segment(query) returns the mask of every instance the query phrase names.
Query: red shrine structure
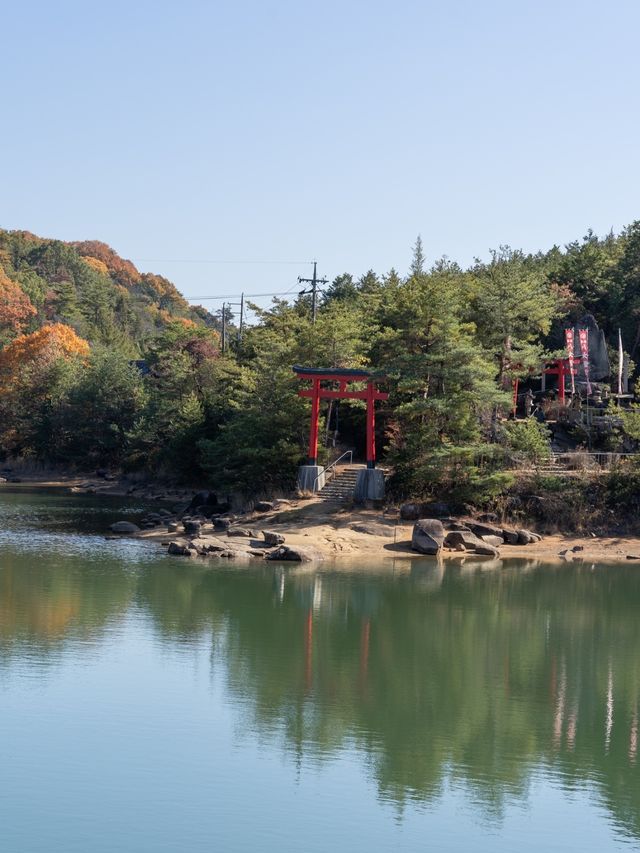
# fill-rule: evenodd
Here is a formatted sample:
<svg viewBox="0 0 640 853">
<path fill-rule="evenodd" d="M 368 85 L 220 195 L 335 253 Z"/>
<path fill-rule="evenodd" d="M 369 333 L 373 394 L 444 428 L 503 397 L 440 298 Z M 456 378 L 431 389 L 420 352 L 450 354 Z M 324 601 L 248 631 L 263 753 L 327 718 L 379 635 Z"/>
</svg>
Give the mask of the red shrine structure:
<svg viewBox="0 0 640 853">
<path fill-rule="evenodd" d="M 575 377 L 577 373 L 577 365 L 582 362 L 583 356 L 575 356 L 571 358 L 566 357 L 562 358 L 558 358 L 545 363 L 542 372 L 543 386 L 542 390 L 545 390 L 544 383 L 546 376 L 558 376 L 558 400 L 563 406 L 566 401 L 566 389 L 567 377 L 570 382 L 572 374 Z M 519 387 L 519 379 L 515 377 L 512 382 L 513 398 L 512 409 L 514 416 L 517 410 Z"/>
<path fill-rule="evenodd" d="M 560 403 L 564 404 L 566 396 L 566 379 L 577 374 L 576 365 L 582 361 L 582 356 L 575 356 L 571 358 L 559 358 L 547 363 L 543 371 L 543 376 L 554 375 L 558 375 L 558 398 Z"/>
<path fill-rule="evenodd" d="M 384 376 L 359 369 L 321 368 L 308 368 L 296 365 L 292 369 L 300 379 L 311 383 L 311 387 L 304 388 L 298 391 L 299 396 L 311 399 L 311 418 L 309 438 L 308 465 L 301 468 L 300 486 L 304 488 L 306 472 L 302 469 L 312 469 L 317 480 L 322 474 L 323 470 L 318 464 L 318 437 L 320 406 L 320 400 L 358 399 L 366 401 L 366 445 L 367 469 L 372 472 L 376 464 L 375 433 L 375 400 L 388 400 L 389 394 L 378 390 L 377 383 L 384 380 Z M 362 478 L 363 480 L 378 481 L 374 474 Z"/>
</svg>

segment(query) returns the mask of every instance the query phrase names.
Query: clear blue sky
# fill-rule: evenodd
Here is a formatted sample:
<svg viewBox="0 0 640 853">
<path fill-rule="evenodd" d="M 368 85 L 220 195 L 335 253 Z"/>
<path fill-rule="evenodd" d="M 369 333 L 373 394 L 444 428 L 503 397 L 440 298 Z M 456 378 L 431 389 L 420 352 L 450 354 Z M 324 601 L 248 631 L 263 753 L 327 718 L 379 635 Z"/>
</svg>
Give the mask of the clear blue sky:
<svg viewBox="0 0 640 853">
<path fill-rule="evenodd" d="M 269 264 L 224 265 L 192 263 L 201 260 L 300 261 L 317 257 L 322 275 L 407 268 L 415 236 L 421 232 L 429 261 L 444 254 L 465 264 L 501 243 L 535 251 L 582 236 L 590 225 L 600 234 L 640 218 L 640 49 L 640 4 L 636 0 L 529 2 L 490 0 L 323 2 L 146 2 L 41 2 L 4 4 L 2 16 L 2 136 L 0 226 L 63 239 L 101 239 L 142 268 L 168 275 L 187 296 L 285 290 L 311 267 Z"/>
</svg>

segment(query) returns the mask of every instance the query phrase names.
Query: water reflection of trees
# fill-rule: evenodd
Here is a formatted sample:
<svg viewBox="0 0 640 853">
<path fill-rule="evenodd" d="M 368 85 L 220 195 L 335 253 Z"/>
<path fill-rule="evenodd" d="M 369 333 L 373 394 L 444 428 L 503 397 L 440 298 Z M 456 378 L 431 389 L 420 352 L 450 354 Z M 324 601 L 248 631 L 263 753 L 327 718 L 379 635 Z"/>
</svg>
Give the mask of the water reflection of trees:
<svg viewBox="0 0 640 853">
<path fill-rule="evenodd" d="M 209 628 L 225 636 L 224 648 L 213 656 L 227 674 L 229 689 L 239 701 L 244 723 L 262 736 L 279 737 L 292 752 L 316 758 L 333 754 L 345 745 L 356 743 L 376 778 L 382 795 L 398 801 L 436 797 L 446 779 L 463 782 L 486 807 L 500 812 L 505 796 L 525 791 L 533 771 L 543 764 L 563 785 L 595 784 L 616 818 L 640 836 L 640 787 L 637 770 L 640 622 L 636 617 L 640 596 L 640 578 L 625 569 L 594 571 L 588 568 L 541 569 L 524 575 L 519 569 L 465 577 L 462 570 L 419 570 L 392 579 L 270 571 L 255 575 L 195 573 L 196 595 L 171 594 L 165 583 L 156 582 L 160 596 L 146 598 L 166 635 Z M 175 615 L 177 597 L 188 603 L 182 617 Z"/>
<path fill-rule="evenodd" d="M 463 783 L 486 808 L 499 813 L 506 796 L 524 792 L 535 770 L 542 765 L 566 786 L 594 784 L 616 819 L 640 837 L 640 782 L 638 778 L 638 702 L 640 687 L 640 576 L 627 567 L 603 571 L 586 566 L 472 573 L 466 567 L 408 569 L 396 576 L 368 577 L 278 569 L 209 571 L 203 565 L 170 561 L 145 564 L 134 573 L 116 570 L 93 572 L 63 565 L 4 563 L 0 578 L 0 658 L 25 639 L 47 650 L 71 636 L 96 632 L 133 604 L 151 615 L 157 634 L 169 644 L 213 635 L 212 662 L 223 672 L 242 724 L 262 737 L 276 738 L 296 756 L 317 759 L 336 754 L 342 747 L 356 745 L 383 796 L 399 802 L 436 797 L 446 780 Z"/>
<path fill-rule="evenodd" d="M 126 613 L 135 585 L 135 577 L 123 567 L 119 570 L 111 565 L 109 571 L 87 571 L 86 560 L 79 556 L 56 557 L 43 560 L 36 554 L 20 554 L 4 551 L 0 574 L 0 665 L 6 664 L 16 655 L 23 653 L 26 647 L 45 662 L 49 654 L 59 650 L 66 641 L 94 639 L 117 616 Z"/>
</svg>

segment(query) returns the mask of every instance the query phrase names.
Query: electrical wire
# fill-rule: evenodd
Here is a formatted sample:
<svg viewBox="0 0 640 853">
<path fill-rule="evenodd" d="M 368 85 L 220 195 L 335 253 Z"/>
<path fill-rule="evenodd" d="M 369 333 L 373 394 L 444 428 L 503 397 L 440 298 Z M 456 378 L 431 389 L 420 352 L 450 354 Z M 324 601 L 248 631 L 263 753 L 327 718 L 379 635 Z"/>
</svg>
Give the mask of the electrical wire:
<svg viewBox="0 0 640 853">
<path fill-rule="evenodd" d="M 131 258 L 130 261 L 138 263 L 173 263 L 196 264 L 218 264 L 241 265 L 294 265 L 299 266 L 313 263 L 313 261 L 288 261 L 266 260 L 233 260 L 211 259 L 169 259 L 147 258 Z"/>
<path fill-rule="evenodd" d="M 290 290 L 281 292 L 259 293 L 248 294 L 250 293 L 217 296 L 184 296 L 185 299 L 194 301 L 217 300 L 223 300 L 240 299 L 243 294 L 245 298 L 268 297 L 290 295 L 292 288 Z"/>
</svg>

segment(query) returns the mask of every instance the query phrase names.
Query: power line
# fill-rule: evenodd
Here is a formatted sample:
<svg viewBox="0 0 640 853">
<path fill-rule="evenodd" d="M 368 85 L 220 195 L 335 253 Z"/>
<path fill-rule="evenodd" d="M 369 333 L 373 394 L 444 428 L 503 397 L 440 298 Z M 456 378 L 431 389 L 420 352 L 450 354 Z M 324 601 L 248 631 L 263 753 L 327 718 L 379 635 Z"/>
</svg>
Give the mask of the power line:
<svg viewBox="0 0 640 853">
<path fill-rule="evenodd" d="M 194 301 L 215 300 L 224 300 L 239 299 L 244 294 L 231 294 L 233 295 L 209 296 L 184 296 L 185 299 Z M 292 288 L 282 292 L 258 293 L 250 294 L 244 293 L 245 298 L 251 298 L 267 296 L 279 296 L 290 295 Z"/>
<path fill-rule="evenodd" d="M 255 264 L 262 265 L 306 265 L 314 262 L 306 260 L 294 261 L 262 260 L 239 260 L 207 259 L 185 259 L 131 258 L 130 260 L 137 263 L 169 263 L 200 264 L 228 264 L 251 265 Z"/>
</svg>

